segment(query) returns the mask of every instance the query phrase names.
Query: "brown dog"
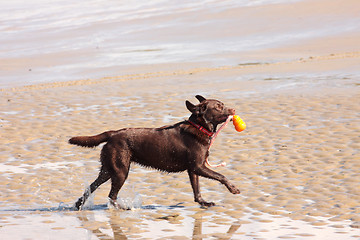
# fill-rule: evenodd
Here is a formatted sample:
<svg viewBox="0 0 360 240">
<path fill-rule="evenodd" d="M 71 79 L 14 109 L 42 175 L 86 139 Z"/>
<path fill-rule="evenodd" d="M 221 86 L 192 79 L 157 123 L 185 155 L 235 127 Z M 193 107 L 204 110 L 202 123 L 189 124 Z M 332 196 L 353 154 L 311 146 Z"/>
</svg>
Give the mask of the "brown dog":
<svg viewBox="0 0 360 240">
<path fill-rule="evenodd" d="M 197 202 L 203 206 L 211 206 L 216 205 L 212 202 L 207 202 L 203 200 L 200 193 L 199 180 L 199 176 L 208 178 L 219 181 L 226 186 L 231 193 L 236 194 L 241 193 L 226 177 L 206 167 L 205 160 L 209 155 L 208 151 L 211 137 L 216 130 L 218 124 L 225 122 L 228 117 L 235 114 L 235 110 L 230 108 L 225 107 L 223 103 L 217 100 L 208 100 L 201 96 L 197 95 L 196 98 L 201 102 L 196 106 L 186 100 L 187 109 L 192 113 L 189 120 L 177 123 L 171 126 L 166 126 L 159 128 L 128 128 L 115 131 L 108 131 L 95 136 L 84 136 L 74 137 L 69 140 L 69 143 L 86 147 L 94 147 L 104 142 L 106 142 L 101 151 L 101 168 L 98 178 L 91 184 L 89 189 L 78 200 L 75 204 L 75 209 L 79 210 L 83 205 L 91 193 L 95 191 L 100 185 L 111 179 L 111 189 L 109 195 L 110 201 L 115 207 L 119 207 L 116 202 L 118 193 L 127 178 L 129 172 L 131 161 L 144 166 L 149 167 L 168 172 L 178 172 L 187 171 L 189 176 L 194 195 L 195 202 Z"/>
</svg>

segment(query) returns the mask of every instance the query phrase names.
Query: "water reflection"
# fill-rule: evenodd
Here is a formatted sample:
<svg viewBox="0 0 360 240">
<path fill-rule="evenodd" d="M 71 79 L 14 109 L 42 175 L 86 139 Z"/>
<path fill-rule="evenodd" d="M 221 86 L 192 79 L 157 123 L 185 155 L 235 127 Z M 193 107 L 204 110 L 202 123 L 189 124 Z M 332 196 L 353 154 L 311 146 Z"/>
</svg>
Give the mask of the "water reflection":
<svg viewBox="0 0 360 240">
<path fill-rule="evenodd" d="M 115 219 L 117 215 L 118 214 L 111 214 L 108 222 L 111 228 L 112 232 L 112 236 L 107 234 L 102 230 L 101 226 L 93 228 L 91 227 L 87 227 L 88 231 L 92 232 L 97 238 L 106 240 L 107 239 L 116 239 L 123 240 L 128 239 L 124 233 L 123 232 L 121 228 L 118 224 L 115 224 Z M 82 226 L 87 226 L 93 222 L 94 222 L 94 213 L 91 211 L 83 211 L 85 212 L 81 212 L 78 216 L 79 220 L 82 222 Z"/>
<path fill-rule="evenodd" d="M 47 208 L 19 209 L 6 209 L 0 210 L 1 225 L 0 230 L 0 239 L 36 239 L 40 236 L 51 239 L 166 239 L 207 239 L 211 238 L 222 239 L 242 239 L 243 237 L 269 239 L 280 238 L 303 239 L 308 236 L 314 239 L 359 239 L 359 225 L 349 220 L 338 221 L 328 220 L 324 217 L 317 217 L 318 221 L 324 223 L 319 225 L 318 222 L 309 222 L 301 220 L 294 220 L 287 217 L 273 215 L 244 208 L 243 211 L 232 211 L 225 207 L 215 207 L 207 209 L 202 209 L 196 206 L 184 206 L 178 205 L 165 207 L 156 205 L 143 206 L 139 209 L 127 211 L 109 209 L 106 204 L 100 205 L 93 205 L 89 210 L 79 211 L 73 211 L 73 208 L 61 203 L 59 207 Z M 31 231 L 19 231 L 19 229 L 29 229 L 29 226 L 34 226 Z M 15 238 L 9 236 L 17 236 Z"/>
<path fill-rule="evenodd" d="M 140 236 L 144 238 L 148 237 L 152 239 L 166 237 L 182 237 L 200 240 L 209 237 L 209 234 L 216 235 L 218 239 L 230 239 L 242 225 L 237 221 L 231 224 L 218 224 L 214 223 L 211 227 L 208 226 L 204 227 L 203 222 L 205 221 L 204 216 L 209 216 L 205 210 L 204 215 L 198 212 L 193 217 L 186 214 L 194 214 L 194 212 L 185 212 L 183 209 L 179 215 L 179 211 L 172 213 L 163 209 L 157 210 L 153 209 L 149 211 L 142 209 L 143 210 L 127 211 L 110 210 L 106 211 L 85 211 L 79 212 L 78 217 L 82 226 L 99 239 L 132 239 Z"/>
<path fill-rule="evenodd" d="M 192 239 L 202 240 L 203 238 L 203 233 L 202 222 L 203 224 L 202 216 L 198 216 L 200 217 L 196 217 L 194 223 Z M 231 238 L 236 231 L 241 227 L 241 224 L 239 222 L 235 222 L 230 226 L 224 236 L 217 238 L 221 240 L 226 240 L 231 239 Z"/>
</svg>

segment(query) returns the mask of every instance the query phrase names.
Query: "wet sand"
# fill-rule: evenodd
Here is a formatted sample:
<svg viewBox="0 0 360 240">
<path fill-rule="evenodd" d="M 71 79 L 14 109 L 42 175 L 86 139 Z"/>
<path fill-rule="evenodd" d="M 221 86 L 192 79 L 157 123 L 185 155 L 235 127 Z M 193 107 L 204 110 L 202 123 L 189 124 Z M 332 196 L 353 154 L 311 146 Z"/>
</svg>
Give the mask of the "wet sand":
<svg viewBox="0 0 360 240">
<path fill-rule="evenodd" d="M 94 68 L 98 61 L 106 61 L 87 48 L 81 49 L 86 55 L 65 51 L 60 56 L 51 54 L 1 58 L 4 79 L 17 79 L 15 84 L 1 82 L 0 99 L 0 239 L 234 239 L 358 239 L 360 224 L 360 104 L 360 70 L 359 30 L 340 31 L 334 24 L 335 34 L 321 34 L 306 38 L 289 38 L 285 42 L 261 48 L 212 51 L 188 61 L 181 59 L 177 61 L 116 65 Z M 186 173 L 166 174 L 132 165 L 129 177 L 120 193 L 118 203 L 134 209 L 130 211 L 115 210 L 107 207 L 107 197 L 110 187 L 108 182 L 96 191 L 86 210 L 78 212 L 71 210 L 72 205 L 88 185 L 96 178 L 100 164 L 98 160 L 101 147 L 86 149 L 67 144 L 71 136 L 97 134 L 107 130 L 129 127 L 157 127 L 182 121 L 190 115 L 185 106 L 185 99 L 196 103 L 195 94 L 218 99 L 235 109 L 247 124 L 247 130 L 238 134 L 231 124 L 221 132 L 212 147 L 209 160 L 214 164 L 226 161 L 227 167 L 216 169 L 229 178 L 241 191 L 241 195 L 232 195 L 220 183 L 200 178 L 203 199 L 216 202 L 217 206 L 206 209 L 200 208 L 193 200 L 192 190 Z M 294 23 L 290 16 L 300 13 L 303 32 L 317 19 L 322 23 L 348 23 L 357 20 L 356 8 L 337 0 L 325 1 L 320 0 L 312 5 L 307 1 L 295 1 L 295 5 L 283 3 L 265 6 L 255 6 L 226 11 L 226 21 L 214 21 L 214 26 L 221 29 L 222 24 L 258 16 L 260 21 L 251 22 L 243 32 L 236 31 L 236 24 L 229 28 L 228 35 L 215 33 L 206 27 L 198 36 L 224 44 L 226 36 L 231 40 L 253 32 L 262 33 L 259 38 L 291 29 Z M 198 16 L 206 23 L 215 16 L 217 20 L 224 19 L 224 12 L 208 16 L 208 11 Z M 268 18 L 279 23 L 267 33 L 261 26 Z M 70 58 L 75 62 L 87 55 L 90 61 L 72 65 Z M 162 37 L 174 32 L 174 26 L 164 28 Z M 76 69 L 77 75 L 67 71 L 64 63 Z M 35 71 L 29 72 L 29 63 L 35 63 Z M 156 51 L 144 51 L 152 56 L 156 56 Z M 79 79 L 79 73 L 90 73 Z M 171 58 L 171 53 L 164 50 L 164 54 Z M 161 42 L 170 41 L 160 37 Z M 355 6 L 359 4 L 355 1 L 350 1 Z M 312 29 L 321 29 L 315 24 Z M 105 21 L 107 27 L 113 23 Z"/>
<path fill-rule="evenodd" d="M 320 57 L 305 61 L 220 68 L 194 69 L 187 71 L 174 71 L 173 75 L 166 73 L 151 73 L 147 75 L 125 76 L 94 80 L 54 83 L 9 89 L 1 92 L 1 186 L 0 207 L 1 221 L 0 236 L 5 239 L 10 236 L 16 239 L 66 238 L 70 236 L 105 238 L 117 236 L 121 239 L 171 238 L 175 239 L 206 238 L 242 239 L 242 237 L 263 239 L 316 237 L 320 239 L 335 235 L 347 239 L 355 239 L 359 237 L 360 220 L 359 215 L 359 166 L 359 117 L 360 107 L 357 100 L 360 96 L 358 77 L 336 75 L 314 76 L 308 72 L 301 75 L 295 73 L 294 69 L 300 72 L 308 66 L 318 67 L 327 62 L 328 66 L 340 64 L 344 58 Z M 217 207 L 202 209 L 194 202 L 187 174 L 165 174 L 133 165 L 129 178 L 120 194 L 121 201 L 128 205 L 135 204 L 138 209 L 133 211 L 107 210 L 108 183 L 98 189 L 88 211 L 76 212 L 68 210 L 87 185 L 95 179 L 99 166 L 98 159 L 100 148 L 87 149 L 69 145 L 67 141 L 71 136 L 96 134 L 106 130 L 128 127 L 156 127 L 186 119 L 189 115 L 183 102 L 188 99 L 195 103 L 194 94 L 220 99 L 228 105 L 236 108 L 238 114 L 246 121 L 248 128 L 239 134 L 230 125 L 220 134 L 211 151 L 210 161 L 214 163 L 225 161 L 229 166 L 217 169 L 234 182 L 242 191 L 240 195 L 233 195 L 217 182 L 201 179 L 203 198 L 217 202 Z M 245 79 L 238 76 L 251 76 L 254 72 L 269 72 L 279 78 Z M 355 52 L 353 57 L 348 57 L 345 62 L 360 62 Z"/>
</svg>

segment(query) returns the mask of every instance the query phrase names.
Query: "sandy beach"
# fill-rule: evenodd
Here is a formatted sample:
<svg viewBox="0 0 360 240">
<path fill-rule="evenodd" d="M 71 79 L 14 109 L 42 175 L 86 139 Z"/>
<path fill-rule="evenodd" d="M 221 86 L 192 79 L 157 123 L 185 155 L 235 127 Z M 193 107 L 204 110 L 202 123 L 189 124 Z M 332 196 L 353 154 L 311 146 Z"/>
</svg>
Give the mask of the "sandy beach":
<svg viewBox="0 0 360 240">
<path fill-rule="evenodd" d="M 34 58 L 34 64 L 41 69 L 41 75 L 31 64 L 30 56 L 6 57 L 0 58 L 2 75 L 0 94 L 0 181 L 0 239 L 17 239 L 360 239 L 360 215 L 360 80 L 360 31 L 350 28 L 345 32 L 319 35 L 260 48 L 218 52 L 209 50 L 205 55 L 199 54 L 191 61 L 183 60 L 186 54 L 177 60 L 151 63 L 141 62 L 135 64 L 94 67 L 90 64 L 78 65 L 78 72 L 86 72 L 84 79 L 60 66 L 72 56 L 76 61 L 89 55 L 97 59 L 93 52 L 83 49 L 84 55 L 64 51 L 63 59 L 45 54 Z M 219 183 L 201 178 L 201 188 L 204 199 L 216 202 L 217 206 L 205 209 L 193 202 L 192 190 L 186 173 L 166 174 L 132 165 L 129 177 L 120 193 L 119 204 L 132 208 L 131 212 L 108 208 L 107 196 L 111 185 L 107 183 L 97 190 L 84 211 L 72 211 L 71 206 L 98 174 L 100 147 L 89 149 L 68 145 L 68 138 L 79 135 L 94 135 L 104 131 L 130 127 L 158 127 L 187 119 L 189 114 L 185 106 L 185 99 L 196 103 L 195 94 L 218 99 L 235 109 L 247 125 L 247 130 L 238 134 L 231 124 L 222 131 L 212 147 L 209 160 L 213 163 L 226 162 L 228 166 L 216 169 L 229 178 L 241 191 L 241 195 L 233 195 Z M 282 24 L 275 24 L 276 31 L 292 28 L 294 13 L 309 19 L 319 18 L 317 23 L 347 18 L 345 22 L 360 21 L 354 10 L 360 6 L 355 0 L 343 5 L 341 1 L 323 1 L 319 0 L 241 7 L 210 13 L 203 9 L 175 14 L 196 15 L 205 20 L 214 19 L 214 25 L 256 14 L 259 24 L 255 22 L 245 30 L 228 34 L 233 40 L 249 31 L 264 32 L 260 27 L 269 17 L 272 21 L 290 19 Z M 217 39 L 206 27 L 203 33 L 195 33 L 209 39 Z M 47 64 L 63 68 L 66 79 L 58 78 L 59 73 Z M 312 23 L 304 20 L 299 28 L 306 28 Z M 6 81 L 6 77 L 18 80 L 13 83 Z M 157 23 L 156 17 L 150 19 Z"/>
</svg>

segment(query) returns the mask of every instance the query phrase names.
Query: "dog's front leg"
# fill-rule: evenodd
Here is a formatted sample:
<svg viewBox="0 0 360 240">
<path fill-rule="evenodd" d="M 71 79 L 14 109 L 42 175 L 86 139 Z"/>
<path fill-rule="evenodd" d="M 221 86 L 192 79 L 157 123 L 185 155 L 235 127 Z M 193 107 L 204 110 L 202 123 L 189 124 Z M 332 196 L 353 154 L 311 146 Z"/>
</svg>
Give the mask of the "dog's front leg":
<svg viewBox="0 0 360 240">
<path fill-rule="evenodd" d="M 216 204 L 212 202 L 206 202 L 202 197 L 200 193 L 199 176 L 192 171 L 188 170 L 188 172 L 190 180 L 194 195 L 194 199 L 196 203 L 197 201 L 200 205 L 205 206 L 213 206 Z"/>
<path fill-rule="evenodd" d="M 234 185 L 224 176 L 223 175 L 212 170 L 208 168 L 203 164 L 195 169 L 194 173 L 200 176 L 215 180 L 216 180 L 225 185 L 231 193 L 235 194 L 239 194 L 240 192 L 240 190 Z"/>
</svg>

